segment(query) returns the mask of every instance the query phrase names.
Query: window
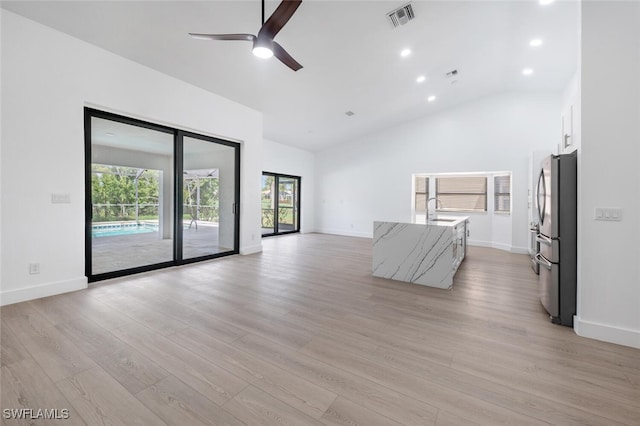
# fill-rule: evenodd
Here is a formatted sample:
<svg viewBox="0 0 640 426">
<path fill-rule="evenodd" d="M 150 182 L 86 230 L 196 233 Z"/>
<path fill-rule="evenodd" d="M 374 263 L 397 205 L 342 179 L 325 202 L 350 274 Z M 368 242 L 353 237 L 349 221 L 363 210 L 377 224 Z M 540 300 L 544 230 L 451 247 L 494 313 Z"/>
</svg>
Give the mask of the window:
<svg viewBox="0 0 640 426">
<path fill-rule="evenodd" d="M 457 212 L 511 214 L 511 171 L 494 171 L 492 172 L 442 173 L 416 173 L 412 175 L 412 219 L 420 223 L 427 219 L 427 215 L 435 209 L 436 212 Z"/>
<path fill-rule="evenodd" d="M 494 211 L 501 213 L 510 213 L 511 193 L 511 175 L 503 175 L 501 176 L 494 176 Z"/>
<path fill-rule="evenodd" d="M 436 177 L 436 186 L 437 210 L 444 211 L 487 211 L 487 176 L 449 176 L 447 177 Z"/>
<path fill-rule="evenodd" d="M 415 176 L 414 181 L 415 194 L 414 195 L 415 209 L 416 213 L 426 213 L 427 207 L 427 201 L 429 198 L 429 178 L 422 176 Z"/>
</svg>

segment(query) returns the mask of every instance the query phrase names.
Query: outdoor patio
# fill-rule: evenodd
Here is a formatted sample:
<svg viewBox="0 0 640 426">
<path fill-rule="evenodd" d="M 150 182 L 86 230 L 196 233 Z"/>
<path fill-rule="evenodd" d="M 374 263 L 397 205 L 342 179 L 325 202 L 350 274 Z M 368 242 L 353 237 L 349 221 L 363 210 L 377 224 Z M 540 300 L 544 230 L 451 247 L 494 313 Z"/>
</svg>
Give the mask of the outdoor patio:
<svg viewBox="0 0 640 426">
<path fill-rule="evenodd" d="M 173 261 L 173 238 L 167 239 L 161 239 L 158 232 L 151 232 L 138 234 L 92 237 L 92 275 L 165 262 Z M 189 228 L 189 223 L 185 223 L 185 228 L 183 232 L 183 259 L 199 257 L 233 250 L 233 248 L 219 246 L 218 225 L 209 222 L 199 221 L 197 228 L 194 224 Z"/>
</svg>

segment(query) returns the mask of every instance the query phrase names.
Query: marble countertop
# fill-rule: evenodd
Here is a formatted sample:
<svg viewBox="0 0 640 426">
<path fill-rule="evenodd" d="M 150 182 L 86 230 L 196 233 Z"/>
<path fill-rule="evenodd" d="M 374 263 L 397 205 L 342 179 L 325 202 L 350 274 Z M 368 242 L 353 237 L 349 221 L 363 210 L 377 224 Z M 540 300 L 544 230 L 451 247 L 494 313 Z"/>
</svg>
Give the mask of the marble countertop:
<svg viewBox="0 0 640 426">
<path fill-rule="evenodd" d="M 412 222 L 416 224 L 421 224 L 435 226 L 442 226 L 453 227 L 465 221 L 470 217 L 466 216 L 455 216 L 437 215 L 434 219 L 428 220 L 425 222 Z"/>
</svg>

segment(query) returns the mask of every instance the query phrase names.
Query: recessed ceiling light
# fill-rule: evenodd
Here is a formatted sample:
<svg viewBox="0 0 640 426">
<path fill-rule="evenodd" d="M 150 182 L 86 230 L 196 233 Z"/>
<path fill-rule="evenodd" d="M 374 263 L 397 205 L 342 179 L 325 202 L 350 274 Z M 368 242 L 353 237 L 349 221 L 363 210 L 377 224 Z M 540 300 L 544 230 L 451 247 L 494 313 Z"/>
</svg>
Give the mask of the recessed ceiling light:
<svg viewBox="0 0 640 426">
<path fill-rule="evenodd" d="M 544 5 L 548 5 L 554 2 L 556 0 L 539 0 L 539 4 Z"/>
<path fill-rule="evenodd" d="M 436 96 L 434 95 L 430 95 L 429 97 L 428 95 L 427 101 L 430 102 L 434 102 L 436 100 Z"/>
<path fill-rule="evenodd" d="M 416 80 L 419 84 L 420 83 L 424 82 L 426 79 L 427 78 L 423 75 L 421 75 L 416 78 Z"/>
<path fill-rule="evenodd" d="M 538 47 L 542 45 L 543 43 L 541 39 L 535 38 L 537 39 L 532 39 L 529 44 L 532 47 Z"/>
<path fill-rule="evenodd" d="M 406 57 L 410 55 L 411 54 L 411 50 L 407 48 L 404 48 L 400 53 L 400 54 L 402 57 Z"/>
<path fill-rule="evenodd" d="M 115 134 L 111 132 L 107 132 L 106 135 L 111 137 L 115 136 Z"/>
<path fill-rule="evenodd" d="M 522 74 L 525 75 L 532 75 L 534 71 L 532 71 L 534 70 L 530 68 L 526 68 L 522 70 Z"/>
</svg>

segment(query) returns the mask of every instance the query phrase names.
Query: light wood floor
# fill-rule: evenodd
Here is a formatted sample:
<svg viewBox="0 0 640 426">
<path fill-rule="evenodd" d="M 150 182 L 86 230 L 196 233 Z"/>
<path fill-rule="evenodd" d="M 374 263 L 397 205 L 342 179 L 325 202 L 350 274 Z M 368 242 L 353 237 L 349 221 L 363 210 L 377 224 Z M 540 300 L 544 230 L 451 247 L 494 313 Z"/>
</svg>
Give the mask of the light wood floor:
<svg viewBox="0 0 640 426">
<path fill-rule="evenodd" d="M 451 292 L 371 277 L 371 240 L 308 233 L 265 239 L 263 254 L 239 256 L 102 283 L 85 291 L 2 307 L 2 408 L 69 409 L 70 419 L 58 424 L 231 425 L 492 425 L 640 425 L 640 351 L 578 337 L 571 329 L 549 324 L 537 298 L 537 285 L 526 256 L 473 247 L 459 271 Z M 3 419 L 5 425 L 19 423 Z"/>
</svg>

